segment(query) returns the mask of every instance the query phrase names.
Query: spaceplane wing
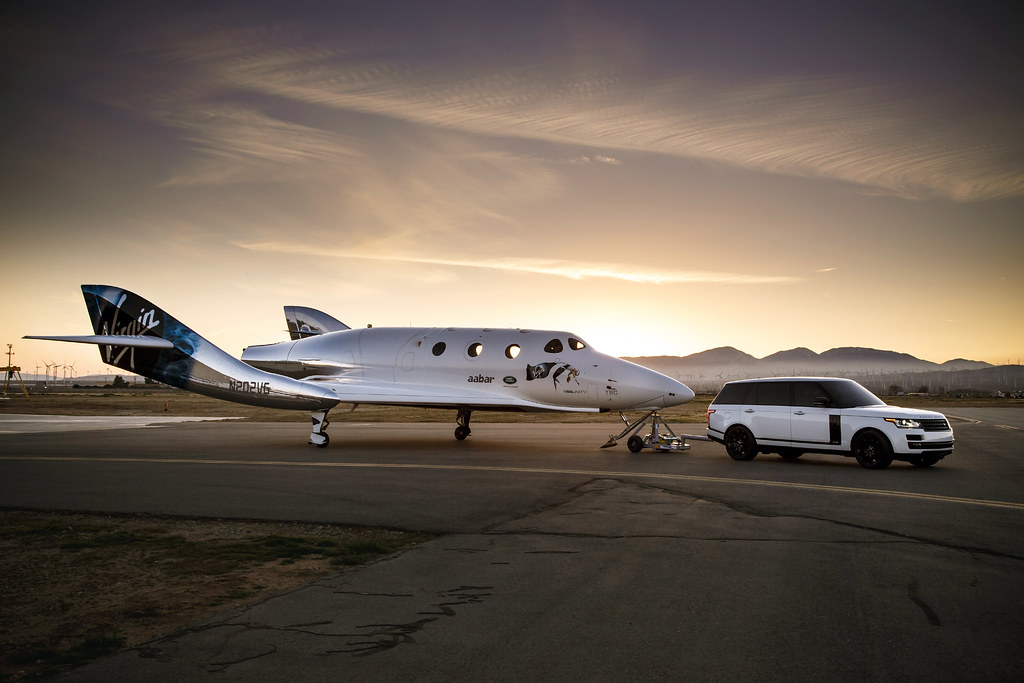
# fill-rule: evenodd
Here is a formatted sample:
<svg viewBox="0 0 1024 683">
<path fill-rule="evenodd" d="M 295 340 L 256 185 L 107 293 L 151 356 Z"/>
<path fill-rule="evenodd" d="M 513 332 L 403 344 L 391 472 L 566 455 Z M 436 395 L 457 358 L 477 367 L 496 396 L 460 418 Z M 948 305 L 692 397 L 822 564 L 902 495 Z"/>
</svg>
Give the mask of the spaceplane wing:
<svg viewBox="0 0 1024 683">
<path fill-rule="evenodd" d="M 469 437 L 472 411 L 655 412 L 691 400 L 694 394 L 685 384 L 639 365 L 598 352 L 570 332 L 515 329 L 376 327 L 353 329 L 326 313 L 308 307 L 285 306 L 290 341 L 246 347 L 238 360 L 150 302 L 126 289 L 103 285 L 81 285 L 94 335 L 28 336 L 24 338 L 96 344 L 104 363 L 192 392 L 243 404 L 310 411 L 313 425 L 308 443 L 321 447 L 329 445 L 327 413 L 338 404 L 366 404 L 445 408 L 456 410 L 456 440 Z"/>
</svg>

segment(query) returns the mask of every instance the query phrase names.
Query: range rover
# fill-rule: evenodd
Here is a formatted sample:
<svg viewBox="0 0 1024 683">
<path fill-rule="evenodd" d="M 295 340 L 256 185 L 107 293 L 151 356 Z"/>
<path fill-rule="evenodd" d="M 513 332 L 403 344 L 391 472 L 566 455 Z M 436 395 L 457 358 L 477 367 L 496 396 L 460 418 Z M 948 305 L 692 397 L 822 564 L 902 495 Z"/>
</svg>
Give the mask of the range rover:
<svg viewBox="0 0 1024 683">
<path fill-rule="evenodd" d="M 939 412 L 889 406 L 857 382 L 847 379 L 811 377 L 742 379 L 727 383 L 709 406 L 707 435 L 711 440 L 724 444 L 729 455 L 737 461 L 751 460 L 759 453 L 776 453 L 786 458 L 795 458 L 805 453 L 831 453 L 855 457 L 861 466 L 870 469 L 885 469 L 895 459 L 909 462 L 918 467 L 932 466 L 954 450 L 954 435 L 947 419 Z"/>
</svg>

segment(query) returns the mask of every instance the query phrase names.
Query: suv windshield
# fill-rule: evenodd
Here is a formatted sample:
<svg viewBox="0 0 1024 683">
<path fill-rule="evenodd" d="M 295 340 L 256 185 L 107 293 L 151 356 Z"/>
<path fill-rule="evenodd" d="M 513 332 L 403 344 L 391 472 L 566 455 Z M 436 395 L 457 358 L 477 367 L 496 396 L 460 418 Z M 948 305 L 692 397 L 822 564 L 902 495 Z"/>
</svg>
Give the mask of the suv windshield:
<svg viewBox="0 0 1024 683">
<path fill-rule="evenodd" d="M 882 400 L 860 385 L 854 382 L 832 381 L 823 381 L 822 383 L 833 399 L 833 408 L 848 408 L 879 405 L 886 405 Z"/>
</svg>

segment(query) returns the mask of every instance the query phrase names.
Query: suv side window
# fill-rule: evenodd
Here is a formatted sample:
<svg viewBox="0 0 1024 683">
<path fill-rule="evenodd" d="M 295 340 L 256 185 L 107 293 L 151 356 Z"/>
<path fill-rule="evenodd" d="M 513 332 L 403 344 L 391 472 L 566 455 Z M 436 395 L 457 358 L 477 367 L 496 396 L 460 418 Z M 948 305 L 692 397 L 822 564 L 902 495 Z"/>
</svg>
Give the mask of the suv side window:
<svg viewBox="0 0 1024 683">
<path fill-rule="evenodd" d="M 723 405 L 739 405 L 748 404 L 753 402 L 749 395 L 756 384 L 750 383 L 731 383 L 724 386 L 718 396 L 714 399 L 713 403 Z"/>
<path fill-rule="evenodd" d="M 790 406 L 790 382 L 760 382 L 758 386 L 756 397 L 756 405 L 767 405 Z"/>
<path fill-rule="evenodd" d="M 823 407 L 822 399 L 831 402 L 828 394 L 820 384 L 816 382 L 795 382 L 793 385 L 793 400 L 792 405 L 802 407 Z M 814 404 L 817 399 L 817 405 Z"/>
</svg>

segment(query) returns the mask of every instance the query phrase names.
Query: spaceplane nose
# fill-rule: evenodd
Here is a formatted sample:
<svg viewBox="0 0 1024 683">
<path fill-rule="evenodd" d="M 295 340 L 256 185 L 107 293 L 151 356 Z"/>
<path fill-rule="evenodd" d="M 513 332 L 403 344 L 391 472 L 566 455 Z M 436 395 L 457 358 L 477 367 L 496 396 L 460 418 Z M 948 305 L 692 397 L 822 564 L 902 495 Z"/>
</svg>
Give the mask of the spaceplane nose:
<svg viewBox="0 0 1024 683">
<path fill-rule="evenodd" d="M 687 386 L 681 382 L 668 378 L 668 386 L 665 395 L 665 406 L 667 407 L 686 403 L 693 399 L 695 395 L 693 391 Z"/>
<path fill-rule="evenodd" d="M 651 369 L 617 359 L 612 366 L 615 370 L 610 379 L 608 389 L 612 391 L 614 397 L 610 403 L 609 408 L 620 410 L 649 410 L 654 411 L 664 408 L 685 403 L 694 398 L 694 392 L 682 382 Z"/>
</svg>

